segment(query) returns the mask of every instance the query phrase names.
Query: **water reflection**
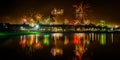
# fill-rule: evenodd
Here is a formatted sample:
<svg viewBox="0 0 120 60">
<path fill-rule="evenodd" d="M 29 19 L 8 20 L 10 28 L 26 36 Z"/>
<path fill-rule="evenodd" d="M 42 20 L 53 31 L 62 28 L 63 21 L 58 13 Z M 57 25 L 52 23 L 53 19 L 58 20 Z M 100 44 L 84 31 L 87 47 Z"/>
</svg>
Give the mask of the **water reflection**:
<svg viewBox="0 0 120 60">
<path fill-rule="evenodd" d="M 49 45 L 50 43 L 50 37 L 49 39 L 50 35 L 49 34 L 45 34 L 44 37 L 43 43 L 46 45 Z"/>
<path fill-rule="evenodd" d="M 65 36 L 64 43 L 64 45 L 67 45 L 69 42 L 69 40 L 67 36 Z"/>
<path fill-rule="evenodd" d="M 83 52 L 84 54 L 87 48 L 87 45 L 89 45 L 89 40 L 85 39 L 86 37 L 84 33 L 77 33 L 79 34 L 74 34 L 74 38 L 75 50 L 74 49 L 75 53 L 75 55 L 78 57 L 75 57 L 75 59 L 82 60 L 82 58 Z"/>
<path fill-rule="evenodd" d="M 39 50 L 37 49 L 42 49 L 43 47 L 42 43 L 39 38 L 39 35 L 22 35 L 24 36 L 20 36 L 20 40 L 19 43 L 22 47 L 23 49 L 27 51 L 28 54 L 30 54 L 36 50 L 34 49 Z"/>
<path fill-rule="evenodd" d="M 28 35 L 24 35 L 20 36 L 19 44 L 20 44 L 23 49 L 27 49 L 28 51 L 25 52 L 33 52 L 37 50 L 40 51 L 42 50 L 40 49 L 44 50 L 43 55 L 44 53 L 46 54 L 51 54 L 53 56 L 63 56 L 67 53 L 69 53 L 69 47 L 70 48 L 74 50 L 71 51 L 70 49 L 70 52 L 74 52 L 75 53 L 71 55 L 75 57 L 71 58 L 71 59 L 76 60 L 81 60 L 86 58 L 87 57 L 83 56 L 89 49 L 88 46 L 92 45 L 90 44 L 100 45 L 113 44 L 113 42 L 115 39 L 115 38 L 114 34 L 98 33 L 79 33 L 67 34 L 57 33 L 53 33 L 51 34 L 44 34 Z M 44 52 L 48 51 L 50 52 L 46 53 Z M 67 50 L 68 52 L 64 51 Z M 116 38 L 118 38 L 117 36 Z M 69 57 L 69 54 L 68 55 Z"/>
<path fill-rule="evenodd" d="M 60 55 L 64 54 L 63 53 L 63 49 L 59 46 L 61 46 L 61 37 L 64 35 L 61 33 L 52 33 L 54 34 L 50 34 L 52 35 L 54 44 L 52 48 L 51 47 L 51 51 L 50 51 L 53 56 Z"/>
<path fill-rule="evenodd" d="M 63 53 L 63 50 L 62 49 L 57 47 L 55 47 L 51 48 L 51 51 L 50 51 L 53 56 L 60 55 L 64 54 Z"/>
<path fill-rule="evenodd" d="M 111 40 L 113 44 L 113 33 L 111 33 Z"/>
<path fill-rule="evenodd" d="M 100 43 L 101 45 L 105 45 L 106 43 L 106 34 L 100 34 Z"/>
</svg>

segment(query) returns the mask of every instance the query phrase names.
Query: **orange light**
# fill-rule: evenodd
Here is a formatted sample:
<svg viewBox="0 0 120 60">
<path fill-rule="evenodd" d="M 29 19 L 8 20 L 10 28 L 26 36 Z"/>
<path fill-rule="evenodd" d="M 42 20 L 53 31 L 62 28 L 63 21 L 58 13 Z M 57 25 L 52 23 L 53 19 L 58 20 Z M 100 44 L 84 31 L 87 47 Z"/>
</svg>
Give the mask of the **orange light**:
<svg viewBox="0 0 120 60">
<path fill-rule="evenodd" d="M 30 44 L 31 46 L 34 42 L 34 36 L 32 34 L 30 37 Z"/>
<path fill-rule="evenodd" d="M 42 48 L 41 43 L 40 45 L 40 41 L 39 43 L 37 43 L 33 46 L 37 49 Z"/>
</svg>

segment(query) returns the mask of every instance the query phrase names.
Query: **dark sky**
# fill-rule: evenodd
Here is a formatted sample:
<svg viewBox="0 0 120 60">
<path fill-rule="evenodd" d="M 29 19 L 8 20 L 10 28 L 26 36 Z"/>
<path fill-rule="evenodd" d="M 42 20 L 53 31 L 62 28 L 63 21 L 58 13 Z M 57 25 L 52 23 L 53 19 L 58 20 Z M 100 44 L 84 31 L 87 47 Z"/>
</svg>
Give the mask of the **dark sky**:
<svg viewBox="0 0 120 60">
<path fill-rule="evenodd" d="M 91 19 L 93 19 L 90 21 L 99 21 L 101 19 L 105 20 L 107 24 L 108 23 L 114 23 L 119 24 L 120 20 L 119 13 L 120 15 L 120 4 L 118 0 L 0 0 L 0 16 L 10 16 L 16 18 L 22 16 L 26 10 L 28 10 L 32 8 L 34 8 L 35 11 L 37 11 L 46 16 L 48 16 L 50 12 L 54 7 L 57 8 L 63 8 L 64 10 L 64 15 L 63 13 L 64 18 L 72 19 L 74 15 L 74 7 L 73 9 L 72 5 L 78 4 L 82 1 L 84 1 L 84 3 L 86 3 L 90 5 L 90 7 L 88 11 L 89 11 Z"/>
</svg>

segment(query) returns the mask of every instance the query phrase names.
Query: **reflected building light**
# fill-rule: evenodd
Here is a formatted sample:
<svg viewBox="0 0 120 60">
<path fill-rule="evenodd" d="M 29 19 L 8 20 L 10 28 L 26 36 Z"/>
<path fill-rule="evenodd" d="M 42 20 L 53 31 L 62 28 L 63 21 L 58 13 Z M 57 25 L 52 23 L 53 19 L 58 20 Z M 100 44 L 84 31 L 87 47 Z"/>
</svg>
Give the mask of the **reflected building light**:
<svg viewBox="0 0 120 60">
<path fill-rule="evenodd" d="M 45 45 L 49 45 L 50 44 L 50 40 L 49 39 L 50 35 L 46 34 L 45 36 L 44 34 L 44 38 L 43 42 Z"/>
<path fill-rule="evenodd" d="M 69 42 L 69 38 L 68 40 L 67 36 L 65 36 L 64 45 L 67 45 Z"/>
<path fill-rule="evenodd" d="M 111 35 L 111 40 L 113 44 L 113 32 Z"/>
<path fill-rule="evenodd" d="M 94 41 L 94 37 L 95 37 L 93 32 L 92 35 L 92 41 Z"/>
<path fill-rule="evenodd" d="M 62 33 L 54 33 L 52 34 L 54 37 L 58 37 L 63 36 Z"/>
<path fill-rule="evenodd" d="M 30 44 L 31 46 L 34 42 L 34 35 L 30 35 Z"/>
<path fill-rule="evenodd" d="M 105 45 L 106 43 L 106 34 L 100 34 L 100 43 L 101 45 Z"/>
<path fill-rule="evenodd" d="M 93 40 L 95 40 L 94 36 L 95 37 L 94 33 L 89 33 L 89 40 L 95 41 Z"/>
<path fill-rule="evenodd" d="M 21 36 L 20 39 L 20 43 L 19 41 L 20 45 L 22 45 L 22 48 L 25 48 L 26 44 L 26 36 Z"/>
<path fill-rule="evenodd" d="M 94 40 L 97 40 L 97 34 L 94 33 Z"/>
<path fill-rule="evenodd" d="M 38 34 L 36 34 L 35 37 L 35 42 L 38 43 Z"/>
<path fill-rule="evenodd" d="M 97 38 L 98 42 L 100 39 L 100 34 L 98 34 L 97 36 L 98 40 Z"/>
<path fill-rule="evenodd" d="M 53 33 L 52 35 L 54 39 L 55 43 L 56 46 L 57 41 L 57 39 L 58 41 L 60 37 L 64 35 L 61 33 Z"/>
</svg>

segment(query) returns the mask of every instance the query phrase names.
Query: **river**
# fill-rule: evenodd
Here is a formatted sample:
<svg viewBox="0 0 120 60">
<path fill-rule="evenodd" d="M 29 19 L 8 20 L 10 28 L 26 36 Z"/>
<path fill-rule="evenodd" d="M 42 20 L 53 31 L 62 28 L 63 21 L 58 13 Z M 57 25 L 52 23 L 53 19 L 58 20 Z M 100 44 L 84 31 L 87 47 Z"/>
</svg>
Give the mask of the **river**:
<svg viewBox="0 0 120 60">
<path fill-rule="evenodd" d="M 100 60 L 116 59 L 120 59 L 120 40 L 120 34 L 118 33 L 42 33 L 38 34 L 22 35 L 11 36 L 8 36 L 0 37 L 0 60 L 2 59 L 3 60 L 7 59 L 14 60 L 12 59 L 19 60 L 95 60 L 102 59 Z"/>
</svg>

